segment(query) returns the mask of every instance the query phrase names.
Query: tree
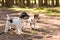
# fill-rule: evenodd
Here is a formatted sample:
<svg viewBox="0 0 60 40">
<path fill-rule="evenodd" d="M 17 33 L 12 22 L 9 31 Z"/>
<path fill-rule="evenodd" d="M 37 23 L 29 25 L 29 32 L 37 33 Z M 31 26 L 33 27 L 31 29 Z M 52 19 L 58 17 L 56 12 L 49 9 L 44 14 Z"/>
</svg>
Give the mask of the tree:
<svg viewBox="0 0 60 40">
<path fill-rule="evenodd" d="M 21 7 L 23 7 L 23 0 L 19 0 L 18 2 L 18 6 Z"/>
<path fill-rule="evenodd" d="M 59 0 L 56 0 L 56 6 L 59 6 Z"/>
<path fill-rule="evenodd" d="M 34 0 L 34 4 L 36 4 L 36 0 Z"/>
<path fill-rule="evenodd" d="M 44 1 L 45 6 L 49 5 L 48 4 L 47 0 L 44 0 Z"/>
<path fill-rule="evenodd" d="M 43 7 L 43 0 L 38 0 L 40 8 L 42 5 Z"/>
<path fill-rule="evenodd" d="M 4 6 L 4 0 L 2 0 L 2 6 Z"/>
<path fill-rule="evenodd" d="M 54 0 L 50 0 L 52 1 L 52 6 L 54 6 Z"/>
<path fill-rule="evenodd" d="M 18 0 L 15 0 L 15 5 L 18 5 Z"/>
<path fill-rule="evenodd" d="M 14 0 L 5 0 L 5 6 L 8 7 L 12 7 L 14 3 Z"/>
<path fill-rule="evenodd" d="M 30 7 L 30 0 L 26 0 L 27 2 L 27 7 Z"/>
<path fill-rule="evenodd" d="M 25 0 L 23 0 L 23 6 L 25 6 Z"/>
</svg>

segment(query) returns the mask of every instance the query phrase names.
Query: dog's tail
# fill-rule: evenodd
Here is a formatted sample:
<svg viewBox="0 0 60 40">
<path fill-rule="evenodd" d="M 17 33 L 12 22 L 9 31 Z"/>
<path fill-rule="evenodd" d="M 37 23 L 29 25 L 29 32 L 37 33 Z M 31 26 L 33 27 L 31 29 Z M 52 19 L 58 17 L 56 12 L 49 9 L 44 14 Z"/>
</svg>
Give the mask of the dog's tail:
<svg viewBox="0 0 60 40">
<path fill-rule="evenodd" d="M 7 19 L 11 19 L 11 18 L 7 13 Z"/>
</svg>

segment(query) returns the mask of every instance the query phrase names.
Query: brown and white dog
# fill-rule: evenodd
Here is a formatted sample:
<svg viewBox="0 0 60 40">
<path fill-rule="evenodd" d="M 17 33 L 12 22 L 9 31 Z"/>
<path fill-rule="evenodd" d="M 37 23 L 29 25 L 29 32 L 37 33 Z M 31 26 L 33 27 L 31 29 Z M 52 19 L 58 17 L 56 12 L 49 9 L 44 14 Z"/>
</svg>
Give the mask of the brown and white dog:
<svg viewBox="0 0 60 40">
<path fill-rule="evenodd" d="M 34 25 L 34 29 L 36 29 L 36 23 L 39 22 L 39 16 L 40 15 L 37 14 L 33 15 L 33 17 L 29 17 L 28 22 L 30 23 L 31 29 L 33 24 Z"/>
<path fill-rule="evenodd" d="M 34 25 L 34 30 L 36 28 L 35 26 L 36 26 L 36 23 L 39 22 L 39 15 L 38 14 L 33 15 L 33 17 L 29 15 L 26 12 L 23 12 L 20 17 L 23 19 L 25 19 L 23 20 L 24 22 L 23 23 L 26 22 L 26 25 L 27 25 L 27 23 L 30 23 L 30 29 L 32 29 L 32 25 Z M 25 20 L 25 21 L 24 20 Z"/>
</svg>

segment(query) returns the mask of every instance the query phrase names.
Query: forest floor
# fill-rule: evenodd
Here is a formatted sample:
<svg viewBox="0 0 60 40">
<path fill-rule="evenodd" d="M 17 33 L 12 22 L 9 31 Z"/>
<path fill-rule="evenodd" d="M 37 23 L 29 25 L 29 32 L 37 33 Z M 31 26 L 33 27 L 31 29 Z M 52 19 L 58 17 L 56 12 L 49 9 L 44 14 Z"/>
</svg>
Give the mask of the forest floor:
<svg viewBox="0 0 60 40">
<path fill-rule="evenodd" d="M 60 16 L 53 16 L 45 14 L 39 14 L 40 16 L 40 23 L 37 23 L 37 27 L 36 25 L 37 29 L 36 30 L 34 29 L 30 30 L 29 27 L 29 25 L 26 25 L 24 30 L 22 34 L 21 35 L 11 34 L 9 33 L 5 34 L 3 33 L 5 26 L 6 18 L 6 14 L 8 14 L 12 17 L 14 18 L 19 17 L 19 16 L 21 13 L 22 12 L 15 11 L 1 10 L 0 11 L 0 40 L 60 40 Z M 32 12 L 28 12 L 29 15 L 34 15 L 34 13 Z"/>
</svg>

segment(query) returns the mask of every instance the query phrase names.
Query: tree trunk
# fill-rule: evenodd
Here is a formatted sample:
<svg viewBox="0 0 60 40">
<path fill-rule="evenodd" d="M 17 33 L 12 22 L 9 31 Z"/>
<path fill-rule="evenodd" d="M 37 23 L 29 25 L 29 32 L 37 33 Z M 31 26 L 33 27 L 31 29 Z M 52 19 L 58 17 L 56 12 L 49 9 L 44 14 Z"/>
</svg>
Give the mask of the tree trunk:
<svg viewBox="0 0 60 40">
<path fill-rule="evenodd" d="M 48 4 L 47 0 L 44 0 L 44 5 L 47 6 L 48 6 Z"/>
<path fill-rule="evenodd" d="M 27 7 L 30 7 L 30 0 L 26 0 L 27 2 Z"/>
<path fill-rule="evenodd" d="M 50 0 L 52 1 L 52 8 L 54 5 L 54 0 Z"/>
<path fill-rule="evenodd" d="M 43 0 L 38 0 L 39 4 L 39 7 L 43 6 Z"/>
<path fill-rule="evenodd" d="M 36 0 L 34 0 L 35 3 L 34 4 L 36 5 Z"/>
<path fill-rule="evenodd" d="M 27 6 L 25 4 L 25 0 L 23 0 L 23 7 Z"/>
<path fill-rule="evenodd" d="M 5 6 L 8 7 L 12 7 L 14 3 L 14 0 L 5 0 Z"/>
<path fill-rule="evenodd" d="M 23 7 L 23 0 L 19 0 L 18 5 L 19 7 Z"/>
<path fill-rule="evenodd" d="M 59 6 L 59 0 L 56 0 L 56 6 Z"/>
<path fill-rule="evenodd" d="M 15 0 L 15 5 L 18 5 L 18 0 Z"/>
<path fill-rule="evenodd" d="M 4 6 L 4 0 L 2 0 L 2 6 Z"/>
</svg>

